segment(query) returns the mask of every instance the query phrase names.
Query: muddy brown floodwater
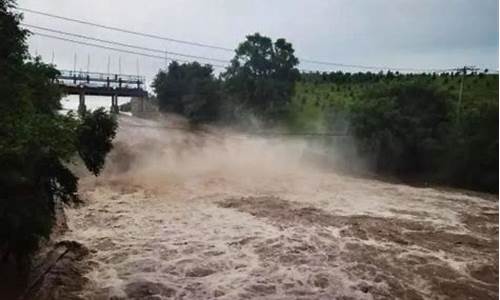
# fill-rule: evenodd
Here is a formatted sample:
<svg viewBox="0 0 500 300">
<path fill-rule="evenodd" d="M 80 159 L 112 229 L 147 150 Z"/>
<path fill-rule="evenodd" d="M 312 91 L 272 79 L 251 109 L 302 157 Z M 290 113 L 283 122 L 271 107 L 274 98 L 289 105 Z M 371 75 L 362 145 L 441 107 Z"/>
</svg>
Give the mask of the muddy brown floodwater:
<svg viewBox="0 0 500 300">
<path fill-rule="evenodd" d="M 67 208 L 69 230 L 63 239 L 81 242 L 91 252 L 83 259 L 85 282 L 82 288 L 60 298 L 103 299 L 498 299 L 498 202 L 494 197 L 402 185 L 338 175 L 329 168 L 321 168 L 303 158 L 311 149 L 307 142 L 295 139 L 259 138 L 224 132 L 189 133 L 184 131 L 157 127 L 170 124 L 122 117 L 115 148 L 101 177 L 84 176 L 79 190 L 85 203 L 81 208 Z"/>
</svg>

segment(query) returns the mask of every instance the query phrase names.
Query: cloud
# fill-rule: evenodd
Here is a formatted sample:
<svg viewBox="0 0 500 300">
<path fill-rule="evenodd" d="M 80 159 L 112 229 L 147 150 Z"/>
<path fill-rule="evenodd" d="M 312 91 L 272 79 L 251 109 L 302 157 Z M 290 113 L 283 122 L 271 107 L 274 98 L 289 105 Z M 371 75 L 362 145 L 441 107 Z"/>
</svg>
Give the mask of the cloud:
<svg viewBox="0 0 500 300">
<path fill-rule="evenodd" d="M 293 43 L 299 57 L 351 64 L 380 65 L 425 68 L 453 67 L 468 64 L 498 69 L 498 0 L 483 0 L 479 1 L 457 0 L 436 1 L 432 0 L 376 0 L 372 1 L 354 0 L 309 1 L 297 0 L 254 1 L 248 0 L 150 0 L 141 2 L 136 0 L 81 1 L 71 0 L 18 0 L 19 6 L 123 28 L 157 34 L 179 39 L 201 42 L 233 48 L 248 34 L 260 32 L 274 38 L 285 37 Z M 90 70 L 106 72 L 107 60 L 110 55 L 112 72 L 118 72 L 118 56 L 122 57 L 122 72 L 136 74 L 136 56 L 62 42 L 34 36 L 29 40 L 31 52 L 37 51 L 48 62 L 55 52 L 55 62 L 62 68 L 73 69 L 74 56 L 77 52 L 77 69 L 87 69 L 87 56 L 91 57 Z M 50 27 L 111 40 L 185 53 L 227 59 L 231 58 L 232 53 L 183 45 L 123 34 L 26 13 L 25 18 L 26 23 Z M 165 64 L 161 59 L 139 58 L 140 72 L 150 78 Z M 302 68 L 324 70 L 329 68 L 303 63 Z"/>
</svg>

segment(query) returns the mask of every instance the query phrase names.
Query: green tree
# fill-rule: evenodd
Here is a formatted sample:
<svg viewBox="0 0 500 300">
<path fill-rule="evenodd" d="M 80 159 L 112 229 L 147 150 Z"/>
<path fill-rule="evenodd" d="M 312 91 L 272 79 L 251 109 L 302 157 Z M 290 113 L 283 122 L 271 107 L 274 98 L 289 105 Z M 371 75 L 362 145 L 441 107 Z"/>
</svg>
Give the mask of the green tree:
<svg viewBox="0 0 500 300">
<path fill-rule="evenodd" d="M 295 56 L 292 44 L 281 38 L 276 40 L 273 44 L 271 39 L 256 32 L 255 34 L 247 36 L 246 40 L 237 47 L 235 57 L 232 59 L 231 64 L 223 75 L 225 82 L 226 91 L 236 99 L 245 105 L 249 108 L 254 110 L 258 113 L 268 116 L 280 116 L 287 110 L 293 92 L 294 84 L 300 77 L 300 73 L 296 67 L 299 62 Z"/>
<path fill-rule="evenodd" d="M 26 40 L 28 32 L 18 27 L 22 16 L 12 11 L 15 4 L 13 0 L 0 0 L 0 98 L 0 193 L 0 254 L 5 262 L 17 258 L 18 262 L 25 261 L 38 246 L 40 238 L 49 236 L 54 220 L 54 208 L 57 201 L 72 202 L 78 201 L 76 192 L 78 179 L 67 167 L 79 152 L 86 166 L 96 175 L 103 166 L 104 159 L 111 147 L 110 141 L 114 137 L 117 126 L 115 118 L 101 111 L 87 113 L 80 119 L 72 113 L 65 115 L 59 114 L 61 92 L 55 81 L 58 72 L 53 66 L 42 63 L 39 58 L 31 59 L 27 51 Z"/>
<path fill-rule="evenodd" d="M 498 193 L 499 171 L 499 134 L 498 127 L 499 121 L 498 108 L 498 99 L 476 98 L 466 104 L 461 114 L 461 122 L 456 126 L 446 159 L 445 172 L 446 178 L 449 183 L 463 187 L 477 189 L 490 192 Z"/>
<path fill-rule="evenodd" d="M 350 104 L 351 124 L 353 132 L 360 142 L 365 154 L 369 155 L 374 159 L 376 171 L 408 176 L 427 173 L 436 171 L 447 150 L 445 143 L 450 132 L 451 96 L 442 91 L 435 86 L 424 82 L 413 81 L 409 82 L 380 83 L 368 90 L 362 97 L 354 99 Z"/>
<path fill-rule="evenodd" d="M 215 78 L 213 74 L 213 68 L 209 65 L 201 66 L 198 62 L 179 64 L 174 61 L 169 66 L 167 72 L 161 71 L 157 74 L 153 82 L 152 86 L 159 100 L 159 107 L 161 111 L 168 111 L 180 114 L 195 122 L 212 121 L 217 119 L 220 102 L 219 83 Z"/>
<path fill-rule="evenodd" d="M 439 86 L 439 81 L 429 82 L 432 75 L 411 75 L 407 81 L 398 81 L 387 83 L 379 83 L 371 87 L 360 97 L 349 104 L 350 119 L 353 132 L 360 142 L 362 152 L 373 159 L 376 171 L 406 177 L 419 178 L 483 191 L 498 192 L 498 91 L 479 90 L 466 96 L 463 104 L 460 121 L 457 121 L 457 96 L 444 85 Z"/>
</svg>

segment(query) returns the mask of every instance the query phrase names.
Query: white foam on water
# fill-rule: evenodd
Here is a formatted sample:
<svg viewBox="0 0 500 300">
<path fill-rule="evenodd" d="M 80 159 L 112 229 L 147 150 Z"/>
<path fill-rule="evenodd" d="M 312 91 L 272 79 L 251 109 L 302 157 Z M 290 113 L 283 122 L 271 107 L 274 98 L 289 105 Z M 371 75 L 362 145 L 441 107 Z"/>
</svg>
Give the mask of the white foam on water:
<svg viewBox="0 0 500 300">
<path fill-rule="evenodd" d="M 277 197 L 299 206 L 316 208 L 333 215 L 344 216 L 362 215 L 427 222 L 439 228 L 449 227 L 457 231 L 468 232 L 459 217 L 461 211 L 479 206 L 498 211 L 498 204 L 476 197 L 426 188 L 418 188 L 343 176 L 310 163 L 303 157 L 311 146 L 301 139 L 252 137 L 225 130 L 210 129 L 200 132 L 179 130 L 187 124 L 177 120 L 162 122 L 125 117 L 120 117 L 120 127 L 113 151 L 100 178 L 85 176 L 81 179 L 80 193 L 87 202 L 83 207 L 67 210 L 70 230 L 66 237 L 83 243 L 94 251 L 89 259 L 96 266 L 87 276 L 91 282 L 83 293 L 83 297 L 94 298 L 100 295 L 123 297 L 127 296 L 127 284 L 140 281 L 156 282 L 174 290 L 177 296 L 192 299 L 217 297 L 221 299 L 257 298 L 282 299 L 294 296 L 312 299 L 327 299 L 344 296 L 359 299 L 373 299 L 373 294 L 359 290 L 360 284 L 384 289 L 388 288 L 384 281 L 357 278 L 350 273 L 345 255 L 349 242 L 384 249 L 399 249 L 397 245 L 387 242 L 349 238 L 341 234 L 346 227 L 319 226 L 280 226 L 272 221 L 220 205 L 221 201 L 231 198 L 265 196 Z M 431 255 L 459 271 L 465 270 L 464 262 L 442 254 L 406 247 L 404 251 L 418 255 Z M 427 283 L 416 277 L 409 285 L 428 295 Z"/>
</svg>

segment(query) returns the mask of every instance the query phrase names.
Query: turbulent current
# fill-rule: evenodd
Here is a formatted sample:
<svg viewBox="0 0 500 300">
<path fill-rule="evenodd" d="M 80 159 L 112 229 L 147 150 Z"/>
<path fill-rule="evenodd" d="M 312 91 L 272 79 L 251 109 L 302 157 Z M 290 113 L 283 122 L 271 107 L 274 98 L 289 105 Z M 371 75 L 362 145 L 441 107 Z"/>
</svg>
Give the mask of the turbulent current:
<svg viewBox="0 0 500 300">
<path fill-rule="evenodd" d="M 82 174 L 79 193 L 85 202 L 80 208 L 66 208 L 69 231 L 61 238 L 80 242 L 91 251 L 84 259 L 86 283 L 70 296 L 85 299 L 432 299 L 498 299 L 498 202 L 494 197 L 457 191 L 415 187 L 341 175 L 334 172 L 335 168 L 321 163 L 318 158 L 311 159 L 308 153 L 317 151 L 306 141 L 292 138 L 258 137 L 217 130 L 186 131 L 181 121 L 156 122 L 122 116 L 114 149 L 101 176 L 96 178 Z M 67 294 L 59 299 L 71 298 Z"/>
</svg>

